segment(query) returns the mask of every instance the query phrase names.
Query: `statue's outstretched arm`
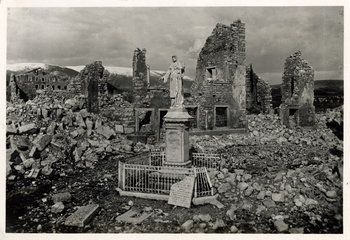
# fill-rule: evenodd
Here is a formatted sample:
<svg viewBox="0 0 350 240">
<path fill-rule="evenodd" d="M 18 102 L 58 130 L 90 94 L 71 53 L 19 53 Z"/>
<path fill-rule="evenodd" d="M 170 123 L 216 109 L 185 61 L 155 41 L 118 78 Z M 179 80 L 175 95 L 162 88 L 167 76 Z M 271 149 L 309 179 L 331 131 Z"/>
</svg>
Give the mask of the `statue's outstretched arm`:
<svg viewBox="0 0 350 240">
<path fill-rule="evenodd" d="M 171 73 L 171 68 L 170 66 L 168 70 L 163 77 L 160 79 L 164 79 L 164 83 L 166 83 L 168 80 Z"/>
</svg>

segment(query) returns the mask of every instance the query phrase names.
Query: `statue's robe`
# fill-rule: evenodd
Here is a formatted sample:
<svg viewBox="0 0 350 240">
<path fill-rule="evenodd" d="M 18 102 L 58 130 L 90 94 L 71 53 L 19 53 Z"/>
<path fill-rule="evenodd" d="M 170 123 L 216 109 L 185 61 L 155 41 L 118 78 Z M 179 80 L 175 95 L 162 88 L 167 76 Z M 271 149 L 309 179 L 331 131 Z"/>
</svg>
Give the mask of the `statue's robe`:
<svg viewBox="0 0 350 240">
<path fill-rule="evenodd" d="M 170 97 L 172 101 L 171 102 L 171 107 L 179 107 L 183 106 L 184 99 L 183 94 L 183 88 L 182 69 L 181 63 L 177 61 L 178 62 L 173 62 L 170 66 L 164 77 L 164 82 L 167 82 L 169 78 L 170 80 Z"/>
</svg>

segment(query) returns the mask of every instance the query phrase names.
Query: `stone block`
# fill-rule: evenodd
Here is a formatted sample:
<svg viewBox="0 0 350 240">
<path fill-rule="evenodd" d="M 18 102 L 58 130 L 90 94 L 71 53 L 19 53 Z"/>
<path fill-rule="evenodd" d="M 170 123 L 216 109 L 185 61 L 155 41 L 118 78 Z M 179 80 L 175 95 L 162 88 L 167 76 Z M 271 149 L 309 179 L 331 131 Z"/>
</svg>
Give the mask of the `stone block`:
<svg viewBox="0 0 350 240">
<path fill-rule="evenodd" d="M 191 228 L 192 229 L 194 221 L 190 219 L 191 220 L 188 220 L 181 225 L 181 229 L 182 229 L 186 232 L 190 232 Z"/>
<path fill-rule="evenodd" d="M 68 192 L 61 192 L 63 193 L 58 193 L 53 195 L 52 198 L 52 199 L 54 203 L 61 202 L 66 202 L 70 200 L 71 198 L 71 194 Z"/>
<path fill-rule="evenodd" d="M 122 125 L 115 125 L 115 129 L 116 133 L 124 133 L 124 126 Z"/>
<path fill-rule="evenodd" d="M 58 202 L 54 204 L 51 208 L 51 212 L 55 213 L 59 213 L 63 211 L 65 207 L 63 203 L 64 202 Z"/>
<path fill-rule="evenodd" d="M 144 212 L 140 213 L 140 211 L 132 209 L 117 217 L 116 220 L 118 221 L 135 224 L 139 224 L 152 215 L 154 214 L 151 212 Z"/>
<path fill-rule="evenodd" d="M 95 131 L 99 134 L 103 135 L 106 139 L 110 139 L 114 134 L 115 136 L 115 133 L 113 129 L 107 126 L 102 126 L 100 127 Z"/>
<path fill-rule="evenodd" d="M 6 133 L 7 135 L 16 134 L 18 133 L 18 129 L 16 127 L 9 125 L 7 125 L 6 128 Z"/>
<path fill-rule="evenodd" d="M 36 139 L 35 140 L 34 139 L 35 145 L 39 151 L 43 151 L 46 147 L 51 141 L 52 139 L 52 135 L 38 135 Z"/>
<path fill-rule="evenodd" d="M 18 130 L 19 130 L 19 134 L 25 134 L 23 133 L 29 134 L 33 134 L 38 132 L 38 128 L 37 128 L 35 123 L 30 123 L 32 124 L 27 124 L 19 127 Z"/>
<path fill-rule="evenodd" d="M 97 213 L 99 209 L 99 205 L 97 204 L 89 204 L 91 205 L 82 206 L 78 208 L 75 212 L 66 219 L 64 224 L 67 226 L 84 227 L 84 225 L 88 223 Z"/>
<path fill-rule="evenodd" d="M 125 134 L 129 134 L 134 133 L 135 129 L 134 131 L 134 127 L 125 127 L 124 130 Z"/>
</svg>

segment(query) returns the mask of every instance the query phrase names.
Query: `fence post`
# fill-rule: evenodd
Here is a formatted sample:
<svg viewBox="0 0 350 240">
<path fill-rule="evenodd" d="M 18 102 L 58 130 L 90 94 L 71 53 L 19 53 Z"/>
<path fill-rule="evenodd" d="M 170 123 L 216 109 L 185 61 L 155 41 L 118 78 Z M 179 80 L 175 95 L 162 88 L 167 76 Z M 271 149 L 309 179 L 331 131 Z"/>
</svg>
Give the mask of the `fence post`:
<svg viewBox="0 0 350 240">
<path fill-rule="evenodd" d="M 223 162 L 222 154 L 219 155 L 220 159 L 219 170 L 223 169 L 222 168 Z"/>
<path fill-rule="evenodd" d="M 152 153 L 150 149 L 149 154 L 149 164 L 151 167 L 152 163 Z"/>
<path fill-rule="evenodd" d="M 193 167 L 195 177 L 195 181 L 194 194 L 194 198 L 198 197 L 197 196 L 197 187 L 198 189 L 197 185 L 198 183 L 197 178 L 197 174 L 196 169 L 197 168 Z"/>
<path fill-rule="evenodd" d="M 122 169 L 122 190 L 125 190 L 125 164 L 123 163 L 121 163 Z"/>
<path fill-rule="evenodd" d="M 122 187 L 121 180 L 122 182 L 121 169 L 121 163 L 119 159 L 118 164 L 118 187 L 121 188 Z"/>
</svg>

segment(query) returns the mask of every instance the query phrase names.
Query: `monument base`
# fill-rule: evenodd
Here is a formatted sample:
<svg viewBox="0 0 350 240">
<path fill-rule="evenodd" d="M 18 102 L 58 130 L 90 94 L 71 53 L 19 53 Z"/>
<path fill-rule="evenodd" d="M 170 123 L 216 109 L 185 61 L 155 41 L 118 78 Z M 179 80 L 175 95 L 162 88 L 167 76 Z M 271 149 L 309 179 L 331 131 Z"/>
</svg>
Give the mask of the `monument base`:
<svg viewBox="0 0 350 240">
<path fill-rule="evenodd" d="M 190 160 L 189 161 L 183 162 L 169 162 L 165 161 L 164 164 L 164 166 L 171 167 L 187 167 L 185 168 L 191 167 L 192 163 Z"/>
<path fill-rule="evenodd" d="M 165 151 L 166 157 L 165 166 L 183 167 L 187 167 L 191 166 L 191 162 L 189 158 L 189 127 L 190 119 L 192 118 L 184 108 L 171 108 L 165 116 L 164 115 L 166 134 L 166 149 Z"/>
</svg>

